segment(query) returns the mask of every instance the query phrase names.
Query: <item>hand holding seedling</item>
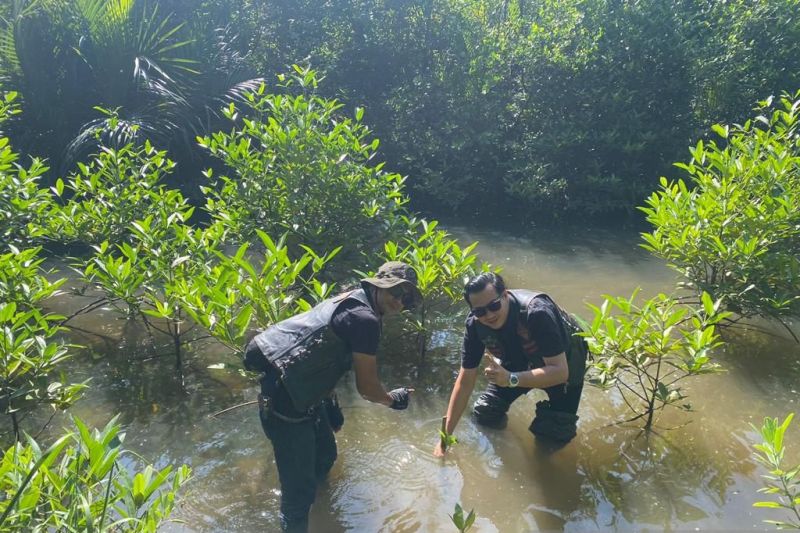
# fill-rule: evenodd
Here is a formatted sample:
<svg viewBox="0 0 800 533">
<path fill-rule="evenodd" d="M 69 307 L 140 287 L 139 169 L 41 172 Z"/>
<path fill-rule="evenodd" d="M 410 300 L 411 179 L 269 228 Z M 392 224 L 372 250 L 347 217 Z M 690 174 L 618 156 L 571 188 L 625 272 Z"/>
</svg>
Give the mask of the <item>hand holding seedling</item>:
<svg viewBox="0 0 800 533">
<path fill-rule="evenodd" d="M 487 365 L 484 369 L 484 374 L 490 382 L 499 386 L 504 387 L 508 386 L 509 382 L 509 372 L 500 365 L 500 361 L 488 352 L 484 355 L 486 356 Z"/>
<path fill-rule="evenodd" d="M 445 454 L 448 448 L 458 442 L 457 438 L 453 435 L 447 433 L 447 417 L 443 416 L 441 423 L 441 428 L 439 432 L 439 440 L 433 451 L 434 457 L 444 457 Z"/>
</svg>

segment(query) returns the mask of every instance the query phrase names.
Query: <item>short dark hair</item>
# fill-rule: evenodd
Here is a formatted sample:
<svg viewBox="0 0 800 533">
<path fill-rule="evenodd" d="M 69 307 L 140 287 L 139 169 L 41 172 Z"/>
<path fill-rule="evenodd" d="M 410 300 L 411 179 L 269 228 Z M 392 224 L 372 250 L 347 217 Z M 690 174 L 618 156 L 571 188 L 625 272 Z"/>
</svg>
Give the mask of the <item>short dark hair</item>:
<svg viewBox="0 0 800 533">
<path fill-rule="evenodd" d="M 468 279 L 464 289 L 464 297 L 467 303 L 471 305 L 468 295 L 480 292 L 485 289 L 488 285 L 492 285 L 495 289 L 498 295 L 502 294 L 506 289 L 505 283 L 502 277 L 498 274 L 494 272 L 483 272 Z"/>
</svg>

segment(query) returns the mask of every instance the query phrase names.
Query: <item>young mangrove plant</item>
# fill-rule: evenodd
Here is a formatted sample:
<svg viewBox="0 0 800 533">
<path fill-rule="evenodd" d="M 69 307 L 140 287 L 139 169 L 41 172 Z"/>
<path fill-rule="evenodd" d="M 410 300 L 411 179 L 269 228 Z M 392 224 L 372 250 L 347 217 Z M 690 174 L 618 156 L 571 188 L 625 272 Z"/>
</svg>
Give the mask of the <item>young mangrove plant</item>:
<svg viewBox="0 0 800 533">
<path fill-rule="evenodd" d="M 292 257 L 283 237 L 276 242 L 264 232 L 256 230 L 264 250 L 263 257 L 248 257 L 249 245 L 243 244 L 232 256 L 217 252 L 218 263 L 207 271 L 191 277 L 186 277 L 169 287 L 179 297 L 183 309 L 192 320 L 204 328 L 216 339 L 236 354 L 242 355 L 247 335 L 255 329 L 262 329 L 302 311 L 310 309 L 314 303 L 328 297 L 332 287 L 315 278 L 341 249 L 337 248 L 325 255 L 319 255 L 309 248 L 304 246 L 304 253 L 296 258 Z M 215 366 L 224 367 L 225 363 Z"/>
<path fill-rule="evenodd" d="M 0 130 L 0 241 L 7 244 L 27 245 L 42 236 L 42 221 L 46 219 L 51 206 L 50 194 L 47 190 L 39 188 L 39 180 L 47 168 L 42 161 L 34 158 L 27 169 L 17 163 L 19 155 L 13 151 L 8 138 Z M 17 93 L 9 92 L 4 94 L 0 92 L 0 128 L 10 115 L 18 113 L 16 105 Z"/>
<path fill-rule="evenodd" d="M 460 504 L 456 502 L 454 510 L 454 514 L 449 516 L 453 523 L 460 533 L 464 533 L 470 529 L 474 523 L 476 516 L 472 509 L 465 518 L 464 511 Z"/>
<path fill-rule="evenodd" d="M 10 423 L 13 438 L 18 441 L 21 437 L 21 422 L 40 406 L 47 405 L 54 409 L 64 409 L 77 400 L 86 384 L 68 384 L 63 374 L 58 378 L 59 366 L 70 357 L 69 345 L 56 338 L 61 329 L 57 324 L 62 317 L 41 311 L 42 302 L 55 294 L 64 280 L 50 282 L 40 270 L 41 259 L 37 258 L 39 248 L 20 250 L 12 247 L 12 252 L 0 255 L 0 409 Z"/>
<path fill-rule="evenodd" d="M 160 469 L 147 464 L 137 472 L 127 470 L 140 464 L 140 459 L 122 448 L 124 437 L 115 418 L 101 430 L 90 430 L 79 418 L 73 418 L 75 429 L 64 434 L 45 450 L 30 436 L 27 444 L 17 443 L 5 451 L 0 462 L 0 492 L 6 496 L 0 501 L 0 531 L 56 531 L 137 532 L 155 533 L 173 510 L 176 493 L 189 478 L 190 471 L 186 464 L 175 470 L 170 466 Z"/>
<path fill-rule="evenodd" d="M 652 429 L 656 414 L 669 405 L 688 411 L 692 409 L 681 386 L 682 381 L 692 376 L 719 371 L 719 366 L 711 361 L 711 351 L 721 345 L 714 327 L 729 314 L 719 310 L 720 301 L 713 302 L 707 293 L 702 293 L 702 308 L 681 305 L 674 299 L 663 294 L 637 303 L 638 288 L 630 298 L 606 296 L 601 306 L 587 305 L 595 314 L 591 322 L 581 321 L 590 350 L 594 357 L 589 370 L 589 382 L 602 388 L 616 388 L 633 415 L 623 422 L 642 420 L 645 431 Z"/>
<path fill-rule="evenodd" d="M 492 268 L 489 264 L 476 265 L 477 257 L 474 250 L 478 243 L 474 242 L 462 248 L 446 231 L 438 229 L 438 221 L 429 221 L 403 217 L 408 227 L 408 235 L 400 245 L 392 240 L 384 245 L 383 259 L 389 261 L 402 261 L 412 266 L 418 274 L 418 287 L 424 298 L 424 302 L 419 309 L 415 310 L 410 322 L 417 335 L 420 356 L 425 357 L 436 301 L 444 296 L 450 304 L 459 303 L 463 297 L 463 288 L 466 281 L 478 271 L 486 271 Z"/>
<path fill-rule="evenodd" d="M 185 200 L 178 191 L 167 188 L 161 183 L 175 167 L 175 163 L 166 157 L 166 152 L 158 150 L 147 141 L 141 146 L 127 144 L 118 148 L 103 146 L 88 164 L 78 163 L 78 171 L 67 177 L 66 181 L 59 178 L 52 188 L 55 198 L 59 202 L 50 214 L 46 231 L 49 237 L 58 242 L 97 245 L 105 241 L 114 243 L 129 242 L 133 221 L 150 217 L 168 217 L 175 213 L 186 213 L 189 209 Z"/>
<path fill-rule="evenodd" d="M 407 200 L 402 191 L 403 179 L 400 175 L 383 171 L 381 165 L 371 164 L 379 142 L 370 138 L 370 131 L 362 122 L 364 110 L 358 107 L 352 119 L 341 113 L 343 105 L 335 100 L 323 98 L 316 93 L 319 78 L 313 70 L 296 66 L 291 74 L 279 76 L 279 94 L 269 94 L 265 85 L 246 95 L 246 109 L 241 109 L 232 103 L 223 112 L 235 124 L 231 131 L 218 133 L 198 139 L 199 144 L 230 168 L 233 175 L 207 176 L 215 181 L 214 186 L 203 189 L 207 197 L 206 211 L 231 229 L 231 234 L 240 237 L 238 243 L 249 242 L 258 228 L 276 236 L 289 231 L 289 244 L 303 243 L 318 249 L 332 244 L 342 244 L 349 252 L 367 249 L 385 238 L 386 228 L 402 209 Z"/>
<path fill-rule="evenodd" d="M 753 504 L 754 507 L 782 510 L 788 514 L 786 521 L 764 520 L 764 522 L 774 525 L 780 529 L 800 529 L 800 464 L 790 468 L 785 465 L 784 456 L 785 449 L 784 442 L 785 433 L 795 415 L 791 412 L 780 424 L 777 418 L 766 417 L 761 428 L 751 427 L 761 435 L 762 443 L 753 445 L 755 449 L 754 456 L 757 461 L 768 469 L 768 473 L 762 476 L 767 480 L 765 486 L 759 489 L 759 493 L 771 495 L 774 499 L 767 501 L 759 501 Z"/>
<path fill-rule="evenodd" d="M 689 173 L 689 179 L 672 182 L 662 177 L 660 190 L 652 194 L 642 209 L 654 229 L 642 235 L 645 241 L 643 247 L 664 260 L 685 278 L 683 284 L 698 296 L 705 291 L 739 317 L 720 324 L 733 324 L 742 318 L 762 316 L 780 321 L 797 341 L 797 337 L 784 322 L 784 317 L 800 315 L 800 208 L 800 91 L 793 96 L 785 95 L 775 103 L 770 99 L 760 104 L 759 116 L 739 126 L 713 126 L 721 141 L 699 142 L 691 150 L 691 161 L 675 165 Z"/>
</svg>

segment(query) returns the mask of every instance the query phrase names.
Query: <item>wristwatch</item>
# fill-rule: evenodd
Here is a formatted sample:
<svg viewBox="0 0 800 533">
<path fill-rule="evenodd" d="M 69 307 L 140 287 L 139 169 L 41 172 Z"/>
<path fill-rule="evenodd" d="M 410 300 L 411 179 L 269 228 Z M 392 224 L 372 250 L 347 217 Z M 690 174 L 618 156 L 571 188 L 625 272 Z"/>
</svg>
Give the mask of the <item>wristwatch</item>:
<svg viewBox="0 0 800 533">
<path fill-rule="evenodd" d="M 509 387 L 517 387 L 519 383 L 519 378 L 517 374 L 513 372 L 509 374 L 509 378 L 508 383 Z"/>
</svg>

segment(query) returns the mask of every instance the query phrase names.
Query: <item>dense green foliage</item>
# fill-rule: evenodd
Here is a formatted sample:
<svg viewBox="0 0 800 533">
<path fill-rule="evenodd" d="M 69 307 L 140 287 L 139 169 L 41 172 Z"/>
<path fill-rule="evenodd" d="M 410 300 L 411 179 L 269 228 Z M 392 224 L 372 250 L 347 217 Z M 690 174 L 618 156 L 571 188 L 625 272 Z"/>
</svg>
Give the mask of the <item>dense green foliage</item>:
<svg viewBox="0 0 800 533">
<path fill-rule="evenodd" d="M 0 409 L 10 422 L 14 439 L 19 440 L 21 436 L 21 422 L 41 405 L 64 409 L 76 401 L 86 384 L 67 384 L 64 375 L 58 376 L 62 364 L 72 355 L 68 345 L 57 336 L 61 330 L 58 324 L 60 317 L 42 310 L 43 302 L 57 292 L 64 279 L 50 282 L 41 269 L 42 260 L 36 256 L 41 249 L 35 248 L 20 250 L 12 247 L 8 253 L 0 254 Z"/>
<path fill-rule="evenodd" d="M 137 135 L 176 151 L 175 157 L 189 164 L 195 136 L 213 128 L 219 109 L 228 99 L 240 97 L 243 90 L 257 87 L 256 80 L 248 80 L 248 69 L 239 53 L 231 49 L 235 37 L 202 21 L 202 17 L 171 12 L 167 3 L 138 0 L 41 0 L 32 2 L 12 2 L 0 23 L 0 83 L 21 92 L 25 121 L 14 125 L 15 138 L 30 152 L 46 156 L 57 170 L 63 168 L 96 149 L 94 131 L 106 118 L 95 106 L 119 111 L 120 119 L 102 142 L 123 146 Z"/>
<path fill-rule="evenodd" d="M 50 198 L 46 191 L 40 188 L 39 179 L 47 169 L 41 161 L 34 159 L 29 167 L 25 168 L 18 163 L 19 155 L 12 149 L 9 138 L 0 132 L 0 239 L 6 243 L 19 243 L 26 242 L 40 234 L 38 229 L 49 210 Z M 0 127 L 4 127 L 6 120 L 12 115 L 19 112 L 15 103 L 18 95 L 12 92 L 4 94 L 0 100 Z"/>
<path fill-rule="evenodd" d="M 635 291 L 630 298 L 607 296 L 601 306 L 588 305 L 594 315 L 591 321 L 583 324 L 590 351 L 593 355 L 589 370 L 589 382 L 603 388 L 616 388 L 633 415 L 627 422 L 641 420 L 645 429 L 651 430 L 657 413 L 670 405 L 686 410 L 691 409 L 680 382 L 689 377 L 719 371 L 719 365 L 711 360 L 711 351 L 721 344 L 714 328 L 727 314 L 719 311 L 719 302 L 713 302 L 707 293 L 702 295 L 702 306 L 697 309 L 680 305 L 675 299 L 661 294 L 638 304 Z"/>
<path fill-rule="evenodd" d="M 225 163 L 235 174 L 220 177 L 215 186 L 203 189 L 208 198 L 206 209 L 233 234 L 245 239 L 254 238 L 256 228 L 274 235 L 289 231 L 293 241 L 316 247 L 333 243 L 345 245 L 349 250 L 371 249 L 393 223 L 407 200 L 402 191 L 403 180 L 399 175 L 382 171 L 382 165 L 370 165 L 379 141 L 368 138 L 370 132 L 361 122 L 364 109 L 356 109 L 354 119 L 342 117 L 340 102 L 315 95 L 318 80 L 314 71 L 295 66 L 295 72 L 282 78 L 281 88 L 288 90 L 297 89 L 297 94 L 269 94 L 264 84 L 255 92 L 246 94 L 248 109 L 240 115 L 233 103 L 226 109 L 226 115 L 238 124 L 229 132 L 219 132 L 199 140 L 200 144 Z M 345 234 L 348 241 L 339 242 Z"/>
<path fill-rule="evenodd" d="M 196 134 L 207 135 L 219 128 L 219 109 L 258 86 L 247 74 L 256 72 L 269 81 L 289 65 L 307 60 L 327 78 L 323 94 L 336 95 L 348 108 L 365 107 L 365 122 L 383 142 L 381 157 L 391 168 L 407 175 L 412 197 L 425 208 L 505 217 L 514 206 L 515 218 L 538 219 L 590 214 L 607 216 L 630 212 L 657 184 L 657 176 L 670 174 L 670 163 L 711 123 L 740 122 L 755 101 L 800 86 L 800 0 L 727 1 L 511 0 L 297 0 L 164 0 L 155 5 L 140 1 L 81 0 L 74 2 L 43 0 L 6 7 L 0 39 L 0 81 L 22 93 L 26 120 L 14 125 L 25 152 L 46 156 L 59 169 L 66 149 L 75 160 L 84 144 L 93 143 L 92 129 L 105 118 L 92 108 L 119 109 L 121 119 L 113 135 L 122 146 L 136 124 L 140 135 L 167 149 L 182 168 L 198 168 L 206 154 L 189 148 Z M 183 184 L 204 184 L 200 173 L 180 176 Z"/>
<path fill-rule="evenodd" d="M 785 455 L 784 436 L 795 414 L 790 413 L 781 424 L 777 418 L 766 417 L 761 428 L 752 427 L 761 434 L 762 443 L 754 445 L 756 451 L 754 455 L 756 460 L 768 469 L 768 474 L 762 476 L 767 480 L 764 487 L 758 490 L 762 493 L 772 495 L 774 499 L 754 503 L 754 507 L 759 507 L 782 510 L 790 515 L 787 521 L 765 520 L 763 521 L 774 525 L 779 529 L 800 529 L 800 464 L 793 467 L 786 467 L 784 453 Z"/>
<path fill-rule="evenodd" d="M 708 292 L 715 299 L 721 299 L 725 307 L 743 317 L 758 315 L 775 318 L 800 314 L 800 189 L 800 91 L 793 97 L 786 96 L 774 103 L 770 100 L 762 103 L 759 116 L 739 126 L 713 128 L 721 137 L 720 141 L 700 142 L 691 150 L 691 161 L 677 165 L 688 173 L 689 180 L 670 181 L 662 178 L 661 189 L 651 195 L 643 209 L 654 229 L 643 235 L 645 248 L 662 258 L 685 277 L 685 285 L 697 294 Z"/>
<path fill-rule="evenodd" d="M 363 0 L 307 1 L 263 0 L 232 11 L 255 53 L 251 56 L 262 73 L 280 71 L 284 65 L 306 57 L 328 77 L 329 91 L 343 91 L 348 100 L 365 106 L 391 166 L 408 175 L 412 196 L 428 208 L 500 214 L 509 204 L 524 210 L 527 218 L 548 218 L 563 212 L 609 214 L 630 211 L 656 184 L 657 176 L 667 173 L 690 139 L 696 137 L 710 122 L 738 121 L 755 100 L 800 86 L 800 23 L 797 0 L 760 2 L 568 0 L 512 0 L 501 2 L 485 0 Z"/>
<path fill-rule="evenodd" d="M 439 309 L 434 304 L 444 300 L 451 304 L 462 301 L 463 287 L 467 280 L 478 272 L 492 270 L 491 266 L 485 263 L 477 265 L 478 256 L 474 252 L 477 241 L 463 247 L 445 231 L 437 228 L 438 222 L 402 217 L 403 224 L 407 226 L 406 235 L 403 242 L 388 241 L 384 246 L 381 261 L 402 261 L 412 266 L 418 274 L 418 287 L 424 300 L 412 315 L 411 322 L 417 332 L 420 354 L 424 357 L 431 328 L 431 323 Z"/>
<path fill-rule="evenodd" d="M 0 531 L 44 531 L 155 532 L 172 511 L 176 492 L 189 477 L 190 471 L 184 464 L 174 472 L 171 466 L 159 469 L 147 464 L 139 472 L 129 472 L 128 468 L 140 461 L 129 456 L 121 445 L 124 437 L 116 420 L 112 420 L 101 430 L 90 430 L 79 418 L 73 418 L 75 429 L 64 434 L 45 450 L 32 438 L 26 444 L 18 443 L 4 451 L 0 465 L 0 491 L 4 496 L 0 501 Z"/>
</svg>

